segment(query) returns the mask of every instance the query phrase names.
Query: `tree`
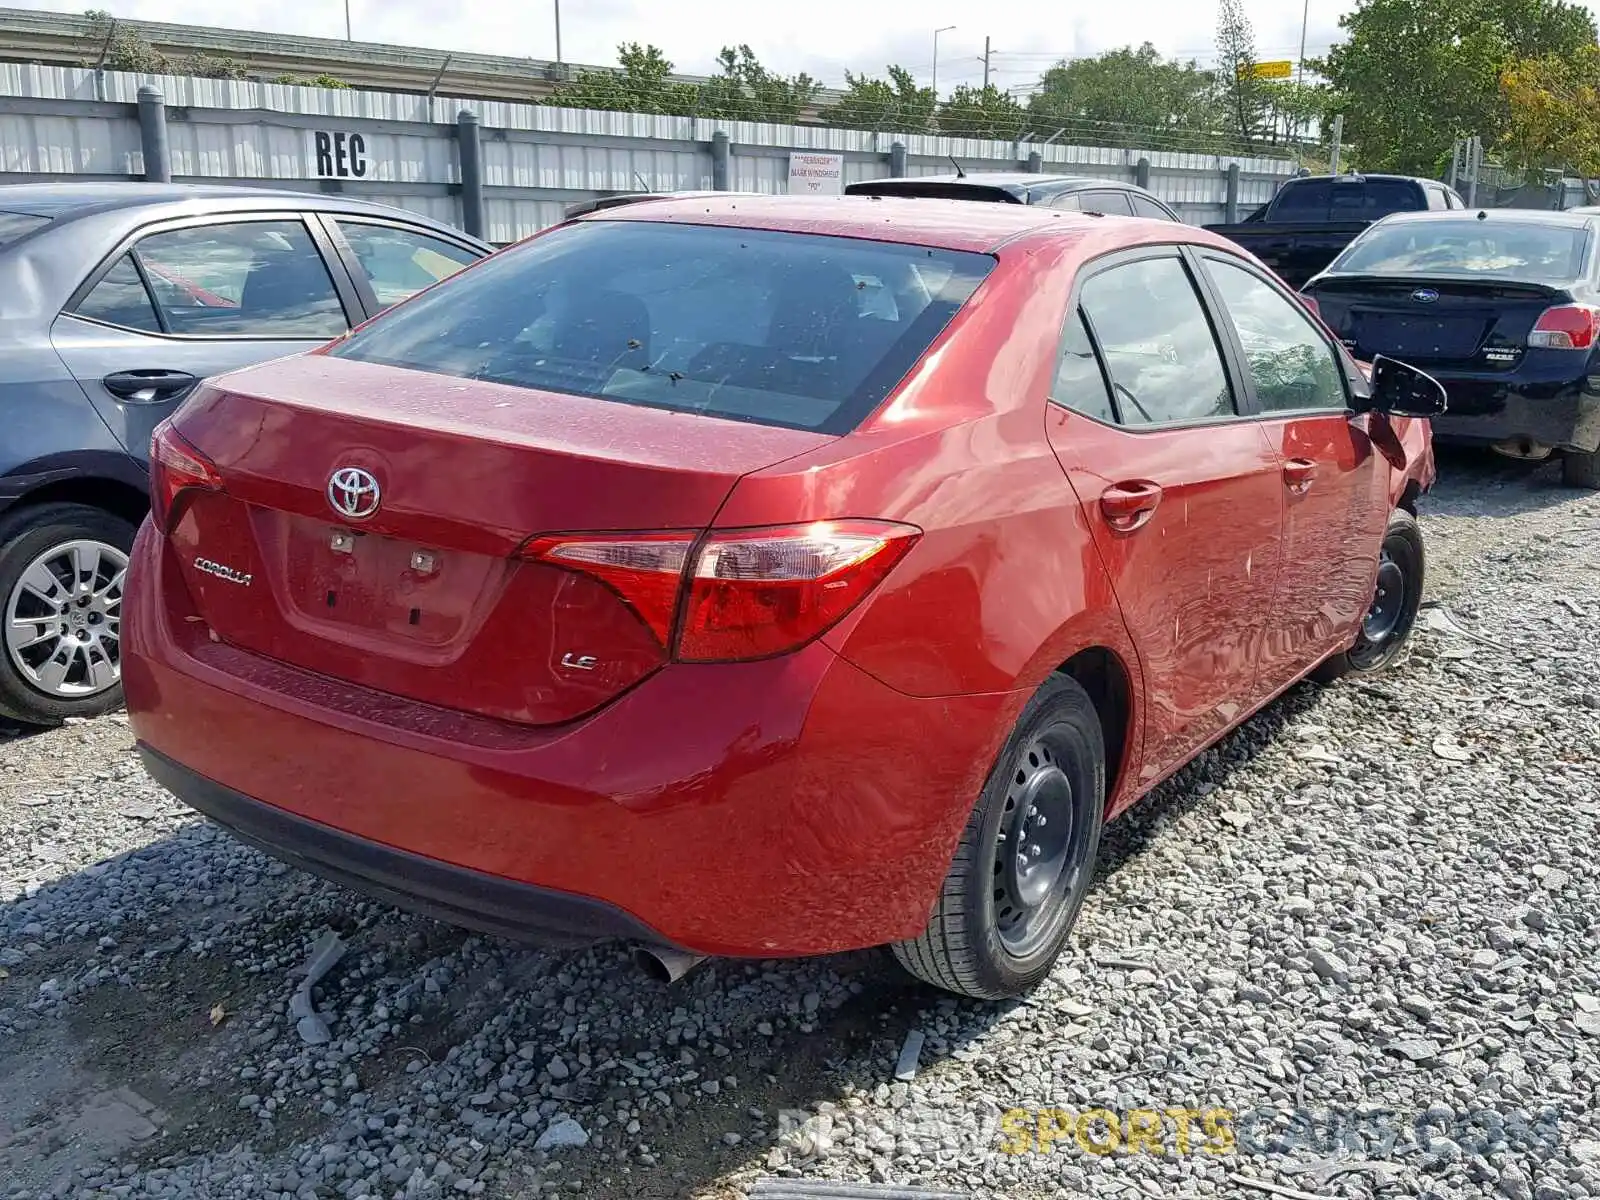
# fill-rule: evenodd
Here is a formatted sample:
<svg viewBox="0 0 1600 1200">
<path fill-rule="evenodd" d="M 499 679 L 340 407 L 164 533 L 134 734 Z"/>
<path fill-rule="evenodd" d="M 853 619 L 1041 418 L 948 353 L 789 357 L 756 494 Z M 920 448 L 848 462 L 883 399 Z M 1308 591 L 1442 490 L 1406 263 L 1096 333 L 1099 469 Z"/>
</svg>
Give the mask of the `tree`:
<svg viewBox="0 0 1600 1200">
<path fill-rule="evenodd" d="M 821 89 L 821 83 L 804 73 L 789 78 L 772 74 L 761 65 L 747 44 L 736 48 L 724 47 L 717 60 L 722 71 L 699 89 L 698 115 L 728 119 L 794 124 Z"/>
<path fill-rule="evenodd" d="M 918 86 L 910 72 L 900 66 L 887 67 L 888 80 L 846 73 L 846 91 L 840 100 L 822 110 L 822 120 L 836 127 L 897 132 L 925 133 L 930 130 L 936 105 L 934 90 Z"/>
<path fill-rule="evenodd" d="M 1504 140 L 1511 109 L 1500 83 L 1505 70 L 1517 61 L 1553 57 L 1568 60 L 1586 53 L 1597 44 L 1594 20 L 1584 8 L 1559 0 L 1406 0 L 1357 0 L 1357 7 L 1340 21 L 1349 36 L 1313 67 L 1333 87 L 1332 108 L 1345 114 L 1345 137 L 1358 146 L 1367 169 L 1438 175 L 1447 165 L 1455 138 L 1477 134 L 1489 145 Z"/>
<path fill-rule="evenodd" d="M 574 79 L 559 86 L 543 103 L 553 106 L 677 116 L 693 115 L 699 96 L 699 89 L 695 84 L 672 81 L 673 65 L 659 48 L 632 42 L 619 46 L 619 70 L 584 69 Z"/>
<path fill-rule="evenodd" d="M 1252 25 L 1242 9 L 1241 0 L 1220 0 L 1217 36 L 1218 78 L 1225 100 L 1227 128 L 1247 152 L 1264 135 L 1268 122 L 1269 99 L 1263 81 L 1256 74 L 1257 63 Z"/>
<path fill-rule="evenodd" d="M 1507 106 L 1506 128 L 1498 145 L 1508 165 L 1532 175 L 1549 168 L 1562 168 L 1574 171 L 1589 179 L 1600 177 L 1600 50 L 1590 48 L 1571 58 L 1553 55 L 1513 61 L 1501 74 L 1500 89 Z"/>
<path fill-rule="evenodd" d="M 938 127 L 940 132 L 948 135 L 1013 140 L 1019 137 L 1028 124 L 1027 110 L 1008 93 L 988 84 L 980 88 L 963 85 L 957 87 L 949 98 L 938 108 Z"/>
<path fill-rule="evenodd" d="M 1148 41 L 1137 49 L 1127 47 L 1109 51 L 1095 57 L 1063 61 L 1045 72 L 1027 108 L 1032 130 L 1042 138 L 1061 132 L 1063 139 L 1082 145 L 1149 144 L 1152 148 L 1209 149 L 1208 139 L 1224 124 L 1214 76 L 1193 62 L 1165 61 Z"/>
</svg>

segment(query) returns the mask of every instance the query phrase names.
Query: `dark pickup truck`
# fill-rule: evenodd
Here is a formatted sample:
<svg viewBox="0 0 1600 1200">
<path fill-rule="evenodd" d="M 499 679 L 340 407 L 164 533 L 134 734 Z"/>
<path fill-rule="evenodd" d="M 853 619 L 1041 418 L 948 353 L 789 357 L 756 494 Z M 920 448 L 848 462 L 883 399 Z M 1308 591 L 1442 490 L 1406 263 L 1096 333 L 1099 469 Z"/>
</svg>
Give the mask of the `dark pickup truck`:
<svg viewBox="0 0 1600 1200">
<path fill-rule="evenodd" d="M 1395 212 L 1459 209 L 1466 207 L 1460 196 L 1446 185 L 1433 180 L 1391 175 L 1302 176 L 1287 181 L 1270 201 L 1237 224 L 1207 225 L 1207 229 L 1233 240 L 1256 255 L 1292 287 L 1299 288 L 1331 262 L 1355 237 L 1378 219 Z"/>
</svg>

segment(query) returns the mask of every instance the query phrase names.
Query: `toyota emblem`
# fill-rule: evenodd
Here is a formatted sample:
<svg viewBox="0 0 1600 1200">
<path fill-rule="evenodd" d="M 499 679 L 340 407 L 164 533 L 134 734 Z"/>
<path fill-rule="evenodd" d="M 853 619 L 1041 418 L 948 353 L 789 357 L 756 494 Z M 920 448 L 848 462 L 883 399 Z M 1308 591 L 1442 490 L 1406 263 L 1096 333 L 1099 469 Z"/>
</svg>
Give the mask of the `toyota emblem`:
<svg viewBox="0 0 1600 1200">
<path fill-rule="evenodd" d="M 327 496 L 331 506 L 340 515 L 353 520 L 365 519 L 374 514 L 379 507 L 381 495 L 378 481 L 373 474 L 361 468 L 348 466 L 334 470 L 327 487 Z"/>
</svg>

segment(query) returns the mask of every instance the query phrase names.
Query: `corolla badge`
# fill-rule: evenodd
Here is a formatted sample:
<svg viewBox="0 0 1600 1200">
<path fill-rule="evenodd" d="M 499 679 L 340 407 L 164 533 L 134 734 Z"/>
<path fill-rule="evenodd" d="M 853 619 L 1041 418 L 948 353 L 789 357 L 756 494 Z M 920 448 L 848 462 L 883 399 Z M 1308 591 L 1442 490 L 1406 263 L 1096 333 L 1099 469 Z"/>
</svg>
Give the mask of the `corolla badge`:
<svg viewBox="0 0 1600 1200">
<path fill-rule="evenodd" d="M 346 465 L 334 471 L 327 486 L 327 496 L 331 506 L 337 513 L 349 519 L 360 520 L 371 516 L 379 509 L 381 496 L 380 487 L 374 475 L 361 468 Z"/>
<path fill-rule="evenodd" d="M 1440 294 L 1437 290 L 1430 288 L 1421 288 L 1416 290 L 1411 294 L 1411 298 L 1416 302 L 1425 304 L 1432 303 L 1438 300 Z"/>
</svg>

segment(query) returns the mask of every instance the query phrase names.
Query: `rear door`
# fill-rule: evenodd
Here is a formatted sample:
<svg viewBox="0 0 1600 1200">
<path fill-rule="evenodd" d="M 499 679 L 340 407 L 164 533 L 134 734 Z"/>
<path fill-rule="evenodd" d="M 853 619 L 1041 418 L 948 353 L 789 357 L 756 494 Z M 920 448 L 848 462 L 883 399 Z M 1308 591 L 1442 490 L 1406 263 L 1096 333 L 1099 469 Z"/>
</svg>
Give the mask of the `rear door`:
<svg viewBox="0 0 1600 1200">
<path fill-rule="evenodd" d="M 1140 655 L 1148 698 L 1140 782 L 1145 785 L 1170 772 L 1248 710 L 1279 564 L 1283 493 L 1279 463 L 1259 424 L 1239 409 L 1238 390 L 1188 264 L 1176 247 L 1160 247 L 1100 260 L 1088 269 L 1067 324 L 1048 426 L 1050 440 L 1071 481 Z"/>
<path fill-rule="evenodd" d="M 151 430 L 180 404 L 201 378 L 311 348 L 347 331 L 362 315 L 361 305 L 322 228 L 295 212 L 238 214 L 154 225 L 123 242 L 88 276 L 51 327 L 52 344 L 125 448 L 139 461 L 147 461 Z"/>
<path fill-rule="evenodd" d="M 1346 647 L 1355 623 L 1370 601 L 1379 547 L 1388 516 L 1387 463 L 1375 452 L 1361 419 L 1350 411 L 1343 358 L 1299 302 L 1270 276 L 1233 255 L 1209 249 L 1197 254 L 1244 369 L 1244 387 L 1279 460 L 1284 511 L 1282 553 L 1275 599 L 1270 608 L 1256 692 L 1263 696 L 1276 693 L 1327 656 Z"/>
</svg>

